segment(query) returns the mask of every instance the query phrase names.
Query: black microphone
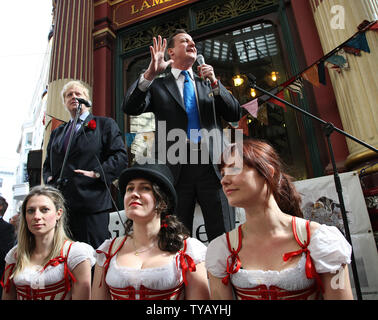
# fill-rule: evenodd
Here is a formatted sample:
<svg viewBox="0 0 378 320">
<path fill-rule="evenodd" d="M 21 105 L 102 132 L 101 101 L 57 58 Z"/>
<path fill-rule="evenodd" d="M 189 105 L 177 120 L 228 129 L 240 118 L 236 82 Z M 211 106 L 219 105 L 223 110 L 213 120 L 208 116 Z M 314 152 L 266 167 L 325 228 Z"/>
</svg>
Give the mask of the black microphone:
<svg viewBox="0 0 378 320">
<path fill-rule="evenodd" d="M 82 98 L 75 98 L 79 104 L 84 104 L 87 108 L 91 108 L 92 107 L 91 102 L 91 101 L 86 100 Z"/>
</svg>

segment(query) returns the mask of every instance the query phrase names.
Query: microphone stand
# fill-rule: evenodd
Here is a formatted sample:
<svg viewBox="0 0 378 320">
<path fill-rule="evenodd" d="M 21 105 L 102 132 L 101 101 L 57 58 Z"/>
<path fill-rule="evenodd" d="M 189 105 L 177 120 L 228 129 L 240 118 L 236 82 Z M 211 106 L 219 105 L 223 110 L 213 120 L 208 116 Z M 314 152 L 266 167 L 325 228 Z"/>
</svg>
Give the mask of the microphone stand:
<svg viewBox="0 0 378 320">
<path fill-rule="evenodd" d="M 62 165 L 59 177 L 57 181 L 57 185 L 56 185 L 59 190 L 62 190 L 63 186 L 64 188 L 68 180 L 62 178 L 64 170 L 68 157 L 68 155 L 70 150 L 73 137 L 76 131 L 76 127 L 78 119 L 80 115 L 82 105 L 79 101 L 75 117 L 73 121 L 73 127 L 70 133 L 69 141 L 68 142 L 67 147 Z"/>
<path fill-rule="evenodd" d="M 297 111 L 302 113 L 311 118 L 321 123 L 323 127 L 324 134 L 326 135 L 330 157 L 332 163 L 334 179 L 336 189 L 338 196 L 345 231 L 345 235 L 347 240 L 353 248 L 352 244 L 348 222 L 342 190 L 341 180 L 340 179 L 337 168 L 330 137 L 333 132 L 335 131 L 347 137 L 373 151 L 378 153 L 377 149 L 336 127 L 331 123 L 325 121 L 302 109 L 297 106 L 286 101 L 263 89 L 256 85 L 256 77 L 251 74 L 247 75 L 250 87 L 254 88 L 281 102 Z M 357 298 L 358 300 L 362 300 L 362 297 L 360 284 L 356 265 L 353 251 L 352 249 L 351 258 L 351 263 Z"/>
</svg>

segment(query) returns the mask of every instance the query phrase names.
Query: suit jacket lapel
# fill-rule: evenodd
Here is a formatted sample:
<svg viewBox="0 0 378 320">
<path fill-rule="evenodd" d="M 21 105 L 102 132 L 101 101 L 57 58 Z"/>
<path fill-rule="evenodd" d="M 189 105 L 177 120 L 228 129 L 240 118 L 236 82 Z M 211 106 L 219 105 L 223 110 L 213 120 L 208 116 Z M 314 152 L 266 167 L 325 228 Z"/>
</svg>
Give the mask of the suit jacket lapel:
<svg viewBox="0 0 378 320">
<path fill-rule="evenodd" d="M 203 101 L 208 93 L 208 88 L 206 82 L 202 79 L 196 75 L 194 75 L 194 79 L 195 79 L 197 93 L 198 101 L 198 108 L 200 111 L 200 107 L 203 103 Z"/>
<path fill-rule="evenodd" d="M 74 152 L 77 149 L 78 141 L 80 141 L 81 137 L 82 136 L 86 126 L 91 119 L 93 119 L 93 115 L 90 113 L 84 121 L 77 132 L 74 134 L 71 143 L 70 150 L 70 154 Z M 68 129 L 69 125 L 66 125 L 63 131 L 60 143 L 60 151 L 64 153 L 63 147 L 64 143 L 64 138 Z"/>
<path fill-rule="evenodd" d="M 84 137 L 83 138 L 84 133 L 84 129 L 88 131 L 85 132 L 87 136 L 91 130 L 88 130 L 86 128 L 87 125 L 90 120 L 93 119 L 93 115 L 90 113 L 81 125 L 80 127 L 73 137 L 73 141 L 72 139 L 70 154 L 73 153 L 73 154 L 77 152 L 82 146 L 83 148 L 83 144 L 81 143 L 83 139 L 86 141 L 88 140 Z"/>
<path fill-rule="evenodd" d="M 76 139 L 79 139 L 80 136 L 83 135 L 85 129 L 89 121 L 93 119 L 93 116 L 90 112 L 89 114 L 82 124 L 79 129 L 76 133 Z"/>
<path fill-rule="evenodd" d="M 56 142 L 54 143 L 57 143 L 57 148 L 60 153 L 64 153 L 64 142 L 67 131 L 69 127 L 69 123 L 71 122 L 66 122 L 60 131 L 60 133 L 57 133 L 56 138 L 55 136 Z"/>
<path fill-rule="evenodd" d="M 186 110 L 185 107 L 184 102 L 180 93 L 175 79 L 172 73 L 170 73 L 164 80 L 164 84 L 169 92 L 180 106 L 185 110 Z"/>
</svg>

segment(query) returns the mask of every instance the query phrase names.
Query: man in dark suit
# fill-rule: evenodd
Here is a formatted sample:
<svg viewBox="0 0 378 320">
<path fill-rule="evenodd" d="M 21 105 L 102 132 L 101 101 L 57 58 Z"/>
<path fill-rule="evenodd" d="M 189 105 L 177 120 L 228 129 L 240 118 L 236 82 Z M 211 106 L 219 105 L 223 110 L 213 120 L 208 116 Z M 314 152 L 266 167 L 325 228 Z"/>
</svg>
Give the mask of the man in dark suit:
<svg viewBox="0 0 378 320">
<path fill-rule="evenodd" d="M 78 104 L 77 97 L 89 101 L 88 89 L 79 81 L 71 81 L 65 85 L 62 91 L 63 102 L 71 116 L 71 120 L 55 129 L 52 133 L 47 148 L 47 152 L 43 168 L 43 176 L 45 183 L 57 185 L 64 195 L 68 211 L 68 225 L 74 240 L 86 242 L 96 248 L 106 239 L 111 236 L 108 230 L 109 214 L 113 206 L 110 191 L 110 185 L 128 165 L 127 153 L 122 136 L 118 126 L 114 120 L 110 118 L 95 116 L 89 113 L 89 108 L 83 103 L 76 127 L 73 126 Z M 68 153 L 68 157 L 62 173 L 62 180 L 58 181 L 61 171 L 63 162 L 68 145 L 68 138 L 72 130 L 74 131 L 72 141 Z"/>
<path fill-rule="evenodd" d="M 7 203 L 6 199 L 0 196 L 0 277 L 3 275 L 5 266 L 5 257 L 8 252 L 13 246 L 15 243 L 15 234 L 13 226 L 9 223 L 3 220 L 3 217 L 8 207 L 8 203 Z M 2 295 L 2 286 L 0 286 L 0 300 Z"/>
<path fill-rule="evenodd" d="M 200 204 L 204 219 L 208 240 L 234 228 L 235 222 L 234 208 L 230 208 L 220 185 L 220 174 L 217 167 L 217 161 L 214 157 L 214 150 L 218 149 L 218 157 L 222 146 L 222 133 L 221 118 L 229 122 L 239 121 L 241 114 L 241 109 L 239 103 L 225 87 L 216 79 L 212 66 L 204 64 L 199 69 L 201 77 L 193 73 L 192 67 L 197 57 L 197 51 L 192 37 L 183 30 L 179 29 L 169 38 L 168 42 L 159 35 L 157 39 L 153 37 L 153 46 L 150 47 L 151 61 L 148 68 L 127 91 L 123 104 L 123 109 L 126 114 L 133 115 L 139 115 L 145 112 L 154 112 L 156 124 L 155 145 L 155 157 L 163 161 L 167 161 L 175 178 L 175 185 L 178 195 L 177 215 L 191 232 L 196 200 Z M 180 151 L 184 150 L 185 154 L 172 159 L 169 149 L 181 141 L 180 137 L 172 142 L 159 132 L 163 123 L 166 134 L 176 132 L 179 128 L 186 136 L 184 149 L 179 146 Z M 218 133 L 214 139 L 208 141 L 199 130 Z M 163 77 L 156 77 L 165 70 L 171 65 L 171 72 Z M 169 60 L 165 61 L 165 54 L 169 55 Z M 190 161 L 195 158 L 200 160 Z M 193 98 L 187 98 L 191 94 Z M 176 163 L 177 158 L 181 160 Z"/>
</svg>

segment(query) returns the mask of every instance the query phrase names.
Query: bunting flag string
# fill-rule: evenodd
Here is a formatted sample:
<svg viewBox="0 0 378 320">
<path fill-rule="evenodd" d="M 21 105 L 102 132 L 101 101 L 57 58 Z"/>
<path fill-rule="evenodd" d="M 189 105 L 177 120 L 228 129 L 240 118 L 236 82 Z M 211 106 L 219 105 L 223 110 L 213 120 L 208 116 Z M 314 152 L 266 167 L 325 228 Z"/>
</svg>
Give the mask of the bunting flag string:
<svg viewBox="0 0 378 320">
<path fill-rule="evenodd" d="M 370 53 L 370 49 L 365 32 L 369 30 L 378 31 L 378 20 L 371 22 L 364 20 L 358 27 L 358 31 L 350 38 L 296 75 L 290 78 L 272 90 L 277 90 L 279 86 L 282 88 L 275 93 L 278 98 L 284 99 L 284 90 L 286 89 L 294 93 L 299 94 L 300 98 L 303 98 L 303 79 L 309 82 L 316 87 L 320 87 L 321 84 L 326 86 L 326 80 L 325 67 L 338 72 L 349 69 L 347 54 L 352 54 L 357 56 L 361 56 L 361 51 L 368 53 Z M 276 99 L 269 97 L 265 100 L 260 97 L 259 97 L 243 105 L 242 106 L 255 118 L 261 118 L 261 122 L 265 124 L 268 122 L 265 116 L 266 110 L 265 102 L 270 102 L 281 107 L 286 111 L 286 105 Z"/>
</svg>

